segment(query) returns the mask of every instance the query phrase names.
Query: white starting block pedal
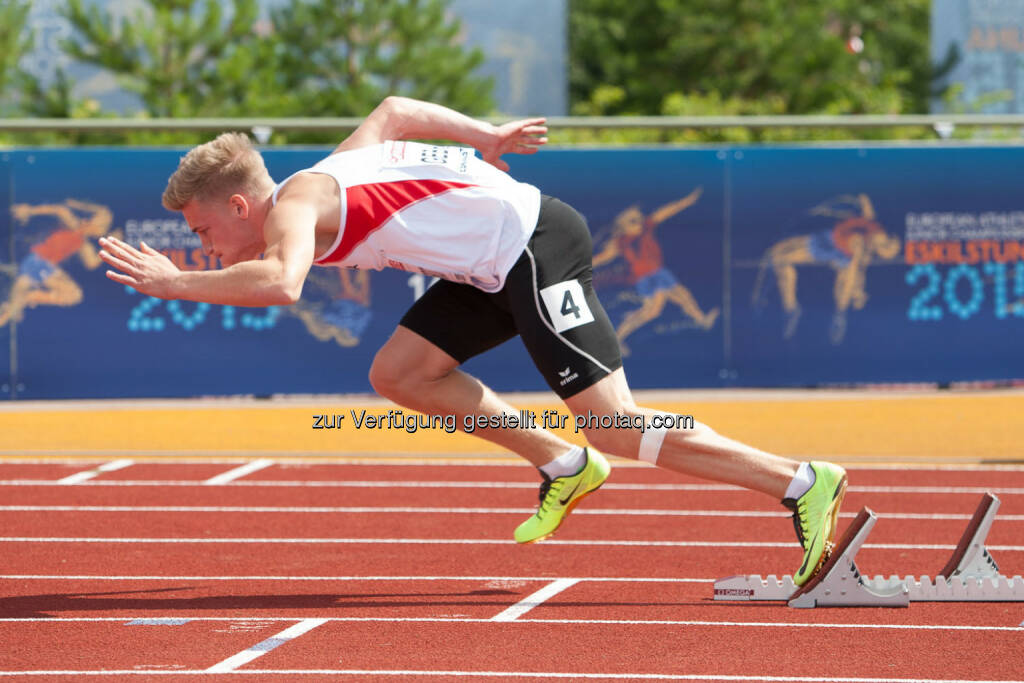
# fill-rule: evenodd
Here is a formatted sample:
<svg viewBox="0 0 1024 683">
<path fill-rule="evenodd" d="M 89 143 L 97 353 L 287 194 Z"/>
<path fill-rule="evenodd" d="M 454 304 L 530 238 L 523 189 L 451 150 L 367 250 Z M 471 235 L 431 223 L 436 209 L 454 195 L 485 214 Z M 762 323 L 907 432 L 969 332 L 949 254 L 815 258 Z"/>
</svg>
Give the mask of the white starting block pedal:
<svg viewBox="0 0 1024 683">
<path fill-rule="evenodd" d="M 997 564 L 984 545 L 1000 505 L 999 498 L 988 492 L 983 497 L 950 559 L 933 581 L 929 576 L 922 576 L 919 581 L 914 576 L 885 578 L 876 577 L 868 582 L 872 587 L 881 588 L 899 583 L 907 586 L 911 601 L 1024 601 L 1024 579 L 1020 576 L 1009 577 L 1001 575 Z"/>
<path fill-rule="evenodd" d="M 884 585 L 876 587 L 867 583 L 856 568 L 855 557 L 877 520 L 876 515 L 865 506 L 852 522 L 824 565 L 802 588 L 796 587 L 791 576 L 785 576 L 780 580 L 773 576 L 763 579 L 759 575 L 736 576 L 716 581 L 714 594 L 715 600 L 786 600 L 791 607 L 842 606 L 883 606 L 904 607 L 909 604 L 909 593 L 902 583 L 896 586 Z"/>
<path fill-rule="evenodd" d="M 876 513 L 865 507 L 858 514 L 822 568 L 789 598 L 788 603 L 790 607 L 802 608 L 844 606 L 872 606 L 905 607 L 909 605 L 909 590 L 903 585 L 875 587 L 864 580 L 855 564 L 855 557 L 877 520 Z"/>
<path fill-rule="evenodd" d="M 855 556 L 877 519 L 873 512 L 865 507 L 856 517 L 824 566 L 801 590 L 796 587 L 790 575 L 779 579 L 773 575 L 763 578 L 758 575 L 735 576 L 716 581 L 714 587 L 715 600 L 786 601 L 793 607 L 836 606 L 905 606 L 911 601 L 1024 601 L 1024 578 L 1017 576 L 1011 578 L 1000 575 L 996 563 L 985 547 L 985 541 L 999 506 L 999 499 L 990 493 L 984 496 L 952 556 L 933 581 L 930 577 L 876 577 L 872 579 L 861 576 L 856 566 Z"/>
</svg>

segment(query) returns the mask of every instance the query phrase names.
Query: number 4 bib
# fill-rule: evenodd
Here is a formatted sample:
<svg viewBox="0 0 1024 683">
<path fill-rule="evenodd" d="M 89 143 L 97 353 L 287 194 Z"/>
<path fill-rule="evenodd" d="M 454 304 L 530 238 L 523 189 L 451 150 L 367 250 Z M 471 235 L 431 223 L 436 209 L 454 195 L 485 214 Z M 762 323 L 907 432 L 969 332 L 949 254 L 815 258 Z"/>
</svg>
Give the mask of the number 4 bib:
<svg viewBox="0 0 1024 683">
<path fill-rule="evenodd" d="M 572 280 L 555 284 L 540 290 L 540 295 L 557 333 L 594 321 L 594 318 L 588 306 L 581 286 L 578 281 Z"/>
</svg>

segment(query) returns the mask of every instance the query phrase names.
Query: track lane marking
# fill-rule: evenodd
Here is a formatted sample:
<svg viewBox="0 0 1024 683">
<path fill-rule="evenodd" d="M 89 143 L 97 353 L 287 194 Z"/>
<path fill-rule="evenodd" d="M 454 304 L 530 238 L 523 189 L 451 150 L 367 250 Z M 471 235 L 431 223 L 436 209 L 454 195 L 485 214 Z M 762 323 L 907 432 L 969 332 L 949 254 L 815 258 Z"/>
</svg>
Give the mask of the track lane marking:
<svg viewBox="0 0 1024 683">
<path fill-rule="evenodd" d="M 134 465 L 134 461 L 129 459 L 120 459 L 102 464 L 90 470 L 85 471 L 70 475 L 56 481 L 57 484 L 64 485 L 73 485 L 80 484 L 97 476 L 103 473 L 115 471 Z"/>
<path fill-rule="evenodd" d="M 756 677 L 752 678 L 742 677 L 718 677 L 724 680 L 803 680 L 801 679 L 780 678 L 764 677 Z M 469 676 L 478 675 L 486 675 L 486 672 L 462 672 L 457 675 L 465 675 Z M 913 680 L 911 679 L 833 679 L 836 680 Z M 607 674 L 594 674 L 595 677 L 606 678 L 612 678 L 617 677 Z M 552 677 L 568 677 L 568 674 L 553 673 Z M 704 676 L 695 677 L 680 677 L 685 679 L 694 678 L 700 678 L 704 679 L 709 678 L 715 678 L 714 676 L 710 677 Z M 786 516 L 785 513 L 775 513 L 771 516 Z M 395 672 L 395 675 L 406 675 L 402 672 Z M 961 489 L 955 489 L 954 492 L 958 493 L 963 491 Z M 523 486 L 523 488 L 533 488 L 533 485 Z M 645 489 L 650 487 L 641 484 L 640 487 Z M 249 673 L 249 670 L 236 672 L 239 673 Z M 819 678 L 815 678 L 813 679 L 805 679 L 808 680 L 824 680 Z M 386 485 L 393 485 L 393 482 L 387 482 Z M 965 515 L 960 517 L 964 519 L 969 517 Z M 550 580 L 550 577 L 547 577 L 543 580 Z M 271 671 L 267 673 L 276 673 L 278 672 Z M 181 673 L 179 672 L 167 672 L 170 673 Z M 475 484 L 471 483 L 469 485 L 475 486 Z M 604 514 L 603 510 L 602 512 L 596 514 Z M 613 514 L 611 511 L 606 514 Z M 101 482 L 95 482 L 96 485 Z M 1004 517 L 1000 517 L 1000 519 L 1004 519 Z M 538 674 L 530 674 L 534 676 Z M 508 486 L 503 484 L 502 486 Z"/>
<path fill-rule="evenodd" d="M 546 619 L 521 619 L 510 623 L 514 625 L 545 624 L 562 625 L 584 624 L 591 625 L 729 627 L 744 628 L 793 628 L 875 630 L 970 631 L 1024 632 L 1022 626 L 935 624 L 849 623 L 805 622 L 747 622 L 725 621 L 674 620 Z M 316 621 L 347 623 L 436 623 L 499 624 L 488 618 L 448 617 L 322 617 Z M 120 617 L 22 617 L 0 618 L 0 623 L 116 622 L 121 623 L 137 618 L 155 618 L 151 616 L 138 616 L 129 615 Z M 307 617 L 235 617 L 189 617 L 192 622 L 306 622 Z"/>
<path fill-rule="evenodd" d="M 521 457 L 501 454 L 485 455 L 480 454 L 430 456 L 421 454 L 341 455 L 321 452 L 260 450 L 254 449 L 235 451 L 212 450 L 162 451 L 130 449 L 85 450 L 63 449 L 59 451 L 29 450 L 0 450 L 0 464 L 15 465 L 89 464 L 114 456 L 131 456 L 137 463 L 151 465 L 210 464 L 214 465 L 244 463 L 257 456 L 275 459 L 279 465 L 429 467 L 443 465 L 462 466 L 470 468 L 521 468 L 524 463 Z M 832 453 L 829 458 L 853 472 L 903 471 L 950 472 L 1022 472 L 1022 465 L 1011 461 L 999 463 L 991 459 L 980 460 L 939 458 L 930 460 L 917 456 L 904 456 L 912 459 L 901 461 L 899 455 L 877 460 Z M 648 464 L 630 459 L 612 456 L 615 469 L 651 470 Z M 803 461 L 808 456 L 797 454 L 789 457 Z"/>
<path fill-rule="evenodd" d="M 205 670 L 206 673 L 229 673 L 286 643 L 324 624 L 328 620 L 321 618 L 307 618 L 292 626 L 212 666 Z"/>
<path fill-rule="evenodd" d="M 225 472 L 208 479 L 202 482 L 203 485 L 211 486 L 215 486 L 227 484 L 255 472 L 266 468 L 275 464 L 273 460 L 269 459 L 258 459 L 231 469 Z"/>
<path fill-rule="evenodd" d="M 80 671 L 66 670 L 29 671 L 0 671 L 0 676 L 105 676 L 140 675 L 210 675 L 211 673 L 291 676 L 330 676 L 457 677 L 516 678 L 537 679 L 648 680 L 721 681 L 736 682 L 750 681 L 756 683 L 1024 683 L 1019 680 L 997 680 L 896 678 L 797 676 L 754 676 L 707 674 L 661 674 L 613 673 L 520 672 L 436 670 L 298 669 L 249 669 L 224 672 L 211 672 L 203 670 L 141 670 Z"/>
<path fill-rule="evenodd" d="M 406 514 L 531 514 L 536 508 L 498 508 L 383 506 L 309 506 L 301 507 L 279 506 L 191 506 L 45 505 L 0 505 L 0 512 L 133 512 L 232 513 L 321 513 L 370 514 L 387 513 Z M 756 510 L 696 510 L 629 508 L 588 508 L 573 511 L 578 515 L 713 517 L 738 518 L 790 518 L 792 513 Z M 889 519 L 935 521 L 968 521 L 973 515 L 952 513 L 907 513 L 876 511 L 878 515 Z M 1024 515 L 1001 515 L 997 518 L 1003 522 L 1024 522 Z M 849 512 L 840 514 L 841 518 L 854 518 L 857 514 Z"/>
<path fill-rule="evenodd" d="M 561 592 L 578 583 L 579 579 L 562 578 L 552 582 L 494 616 L 490 621 L 503 622 L 514 621 L 534 608 Z"/>
<path fill-rule="evenodd" d="M 137 581 L 326 581 L 351 582 L 364 581 L 373 582 L 394 581 L 403 582 L 422 581 L 426 582 L 441 581 L 508 582 L 550 582 L 552 577 L 454 576 L 270 576 L 264 575 L 242 576 L 155 576 L 151 575 L 129 576 L 73 575 L 0 575 L 0 580 L 28 580 Z M 713 583 L 716 579 L 668 577 L 663 578 L 651 577 L 587 577 L 572 579 L 578 582 L 626 582 L 649 583 Z"/>
<path fill-rule="evenodd" d="M 392 488 L 472 488 L 537 489 L 537 484 L 530 482 L 462 481 L 364 480 L 331 481 L 319 480 L 234 480 L 222 485 L 234 487 L 274 487 L 289 488 L 293 487 Z M 999 495 L 1024 495 L 1024 487 L 1007 487 L 995 485 L 982 487 L 934 486 L 849 486 L 847 492 L 862 493 L 889 493 L 949 495 L 960 494 L 982 495 L 989 492 Z M 749 492 L 741 487 L 723 484 L 668 484 L 621 483 L 603 485 L 601 490 L 642 491 L 721 492 Z M 105 486 L 140 487 L 185 487 L 212 486 L 204 480 L 86 480 L 77 485 L 96 487 Z M 44 486 L 67 485 L 58 480 L 34 479 L 0 479 L 0 486 Z"/>
<path fill-rule="evenodd" d="M 96 537 L 0 537 L 0 542 L 17 543 L 45 543 L 180 544 L 292 544 L 447 545 L 499 545 L 514 546 L 518 545 L 515 541 L 506 539 L 435 539 L 429 538 L 411 539 L 381 538 L 194 538 Z M 645 547 L 776 548 L 792 549 L 796 542 L 692 541 L 593 540 L 554 540 L 544 541 L 545 546 L 631 547 Z M 863 544 L 863 549 L 905 550 L 954 550 L 957 546 L 949 544 Z M 1023 545 L 985 545 L 991 551 L 1014 552 L 1024 551 Z"/>
</svg>

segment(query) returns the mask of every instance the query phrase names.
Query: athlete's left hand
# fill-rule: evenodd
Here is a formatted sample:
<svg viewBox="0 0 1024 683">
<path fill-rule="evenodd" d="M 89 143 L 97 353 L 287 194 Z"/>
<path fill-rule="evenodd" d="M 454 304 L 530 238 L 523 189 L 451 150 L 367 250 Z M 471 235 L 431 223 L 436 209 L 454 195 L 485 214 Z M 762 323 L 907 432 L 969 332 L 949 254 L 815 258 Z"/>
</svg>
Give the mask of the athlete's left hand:
<svg viewBox="0 0 1024 683">
<path fill-rule="evenodd" d="M 181 271 L 164 255 L 142 242 L 141 251 L 114 237 L 106 236 L 99 239 L 101 247 L 100 256 L 104 262 L 122 272 L 106 271 L 106 275 L 109 279 L 132 287 L 144 294 L 166 299 L 174 298 L 174 284 Z"/>
<path fill-rule="evenodd" d="M 509 170 L 509 165 L 500 159 L 501 155 L 508 153 L 527 154 L 534 154 L 540 146 L 547 143 L 548 139 L 544 137 L 548 129 L 544 124 L 547 120 L 543 118 L 535 118 L 514 121 L 495 127 L 490 143 L 480 148 L 483 160 L 506 172 Z"/>
</svg>

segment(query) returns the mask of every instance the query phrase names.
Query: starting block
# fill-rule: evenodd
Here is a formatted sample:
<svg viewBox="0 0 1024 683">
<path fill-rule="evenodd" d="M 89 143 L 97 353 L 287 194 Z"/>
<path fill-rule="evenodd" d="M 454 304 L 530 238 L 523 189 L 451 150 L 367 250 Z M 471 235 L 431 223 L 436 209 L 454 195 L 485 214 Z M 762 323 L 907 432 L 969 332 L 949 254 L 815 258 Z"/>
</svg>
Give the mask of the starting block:
<svg viewBox="0 0 1024 683">
<path fill-rule="evenodd" d="M 751 575 L 727 577 L 714 583 L 714 600 L 751 601 L 787 601 L 790 607 L 838 606 L 881 606 L 904 607 L 913 601 L 1024 601 L 1024 578 L 1017 576 L 1010 578 L 999 574 L 998 566 L 984 545 L 1000 503 L 993 494 L 987 493 L 983 497 L 950 559 L 933 580 L 929 577 L 863 577 L 857 568 L 854 558 L 877 520 L 875 513 L 867 508 L 862 509 L 849 527 L 825 564 L 802 588 L 795 585 L 791 576 L 784 577 Z"/>
</svg>

